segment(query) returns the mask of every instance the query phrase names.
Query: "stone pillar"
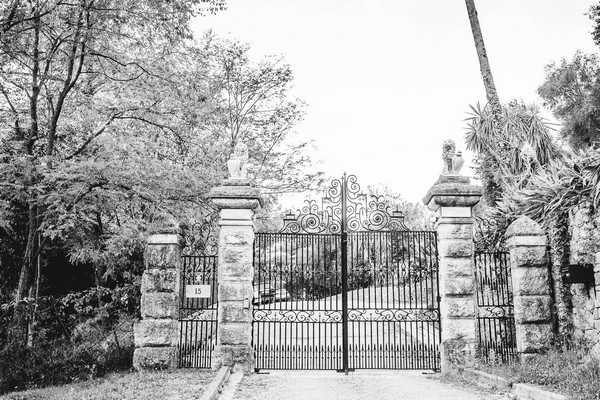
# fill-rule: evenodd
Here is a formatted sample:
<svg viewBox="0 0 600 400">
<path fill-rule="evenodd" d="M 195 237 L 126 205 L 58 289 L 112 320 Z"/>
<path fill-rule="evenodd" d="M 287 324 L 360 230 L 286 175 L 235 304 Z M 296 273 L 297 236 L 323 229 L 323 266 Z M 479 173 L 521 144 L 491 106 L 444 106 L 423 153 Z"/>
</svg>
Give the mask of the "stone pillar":
<svg viewBox="0 0 600 400">
<path fill-rule="evenodd" d="M 181 258 L 179 226 L 156 231 L 148 236 L 144 257 L 145 269 L 142 276 L 141 289 L 141 320 L 134 325 L 134 336 L 135 348 L 133 358 L 133 365 L 137 370 L 146 369 L 162 369 L 175 368 L 177 363 L 178 319 L 179 289 L 179 275 Z"/>
<path fill-rule="evenodd" d="M 551 305 L 551 297 L 547 250 L 547 240 L 544 232 L 538 223 L 526 216 L 521 216 L 510 225 L 506 232 L 506 243 L 509 250 L 513 292 L 513 298 L 516 332 L 517 350 L 522 359 L 549 348 L 552 332 Z"/>
<path fill-rule="evenodd" d="M 441 374 L 451 374 L 459 367 L 469 366 L 474 362 L 477 338 L 475 278 L 473 257 L 474 249 L 472 227 L 473 221 L 472 208 L 480 201 L 482 187 L 470 184 L 469 178 L 457 175 L 441 175 L 425 197 L 424 202 L 432 210 L 440 212 L 436 226 L 438 238 L 441 327 Z"/>
<path fill-rule="evenodd" d="M 254 231 L 253 219 L 254 211 L 260 204 L 259 192 L 244 179 L 229 179 L 221 186 L 214 188 L 210 194 L 213 203 L 219 208 L 218 265 L 218 323 L 217 344 L 213 356 L 213 369 L 224 365 L 231 366 L 235 364 L 250 372 L 253 366 L 253 352 L 251 346 L 253 282 L 254 273 L 253 264 L 253 253 Z"/>
</svg>

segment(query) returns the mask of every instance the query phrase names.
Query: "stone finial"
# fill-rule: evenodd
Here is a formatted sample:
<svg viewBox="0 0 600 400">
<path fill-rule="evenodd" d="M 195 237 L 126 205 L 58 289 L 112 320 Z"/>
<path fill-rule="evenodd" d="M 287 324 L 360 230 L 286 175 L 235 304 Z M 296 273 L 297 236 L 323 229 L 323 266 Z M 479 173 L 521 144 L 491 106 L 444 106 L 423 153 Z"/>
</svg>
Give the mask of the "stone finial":
<svg viewBox="0 0 600 400">
<path fill-rule="evenodd" d="M 227 161 L 227 165 L 230 179 L 243 180 L 247 179 L 247 173 L 248 151 L 247 147 L 242 141 L 238 141 L 234 148 L 229 160 Z"/>
<path fill-rule="evenodd" d="M 464 164 L 464 160 L 462 156 L 462 152 L 456 150 L 456 145 L 453 140 L 449 139 L 443 143 L 443 153 L 442 151 L 443 168 L 442 175 L 460 175 L 460 170 Z"/>
</svg>

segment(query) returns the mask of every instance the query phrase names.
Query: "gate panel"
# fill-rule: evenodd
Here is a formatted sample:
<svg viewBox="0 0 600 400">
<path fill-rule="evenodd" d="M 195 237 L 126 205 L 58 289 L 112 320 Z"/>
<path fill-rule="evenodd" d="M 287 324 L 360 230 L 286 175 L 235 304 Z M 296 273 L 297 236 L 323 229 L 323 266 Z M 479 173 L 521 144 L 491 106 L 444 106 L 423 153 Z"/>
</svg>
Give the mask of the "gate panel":
<svg viewBox="0 0 600 400">
<path fill-rule="evenodd" d="M 182 256 L 182 263 L 180 301 L 179 321 L 178 366 L 185 368 L 211 368 L 211 357 L 216 344 L 217 324 L 217 256 Z M 209 295 L 205 298 L 192 298 L 186 297 L 186 285 L 210 285 Z"/>
<path fill-rule="evenodd" d="M 482 358 L 488 360 L 498 360 L 504 362 L 515 359 L 517 355 L 513 306 L 512 286 L 510 268 L 507 252 L 476 252 L 474 256 L 477 287 L 479 353 Z"/>
<path fill-rule="evenodd" d="M 438 297 L 438 265 L 436 232 L 392 231 L 349 232 L 348 314 L 349 318 L 349 367 L 356 369 L 439 369 L 440 319 Z"/>
<path fill-rule="evenodd" d="M 320 234 L 257 233 L 255 237 L 254 254 L 255 277 L 254 282 L 253 341 L 257 369 L 306 369 L 337 370 L 342 368 L 342 320 L 340 235 L 332 234 Z"/>
<path fill-rule="evenodd" d="M 438 278 L 437 241 L 435 232 L 409 231 L 403 221 L 403 214 L 398 210 L 392 211 L 383 197 L 362 192 L 355 176 L 344 174 L 342 178 L 333 180 L 319 202 L 307 199 L 304 206 L 295 213 L 289 212 L 284 216 L 281 233 L 260 233 L 255 236 L 254 253 L 255 278 L 254 283 L 253 344 L 257 369 L 331 369 L 341 371 L 370 368 L 385 369 L 439 369 L 440 324 Z"/>
</svg>

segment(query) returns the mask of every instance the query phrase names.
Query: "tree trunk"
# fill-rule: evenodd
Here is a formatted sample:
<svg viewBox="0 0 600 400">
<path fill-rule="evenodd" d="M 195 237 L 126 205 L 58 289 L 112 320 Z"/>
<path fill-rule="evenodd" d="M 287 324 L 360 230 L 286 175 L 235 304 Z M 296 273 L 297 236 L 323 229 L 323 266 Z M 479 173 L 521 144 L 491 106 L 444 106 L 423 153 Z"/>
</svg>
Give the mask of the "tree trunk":
<svg viewBox="0 0 600 400">
<path fill-rule="evenodd" d="M 36 250 L 36 208 L 34 203 L 30 203 L 28 207 L 28 232 L 27 241 L 19 277 L 18 287 L 15 296 L 15 303 L 12 324 L 12 330 L 13 332 L 11 340 L 19 344 L 29 344 L 29 336 L 28 327 L 30 329 L 28 315 L 30 309 L 27 304 L 21 302 L 30 292 L 32 280 L 33 265 L 33 261 Z"/>
<path fill-rule="evenodd" d="M 25 298 L 31 285 L 31 279 L 33 268 L 33 262 L 36 249 L 36 244 L 37 216 L 35 204 L 30 203 L 28 207 L 28 230 L 27 241 L 24 254 L 23 261 L 19 277 L 17 292 L 15 297 L 15 301 L 18 302 Z"/>
<path fill-rule="evenodd" d="M 482 33 L 474 0 L 465 0 L 476 50 L 480 66 L 480 70 L 486 93 L 487 100 L 492 107 L 494 114 L 498 113 L 500 115 L 502 111 L 499 98 L 494 81 L 486 50 Z"/>
<path fill-rule="evenodd" d="M 551 274 L 553 286 L 552 287 L 553 291 L 555 314 L 555 330 L 562 342 L 568 343 L 572 335 L 573 324 L 572 317 L 572 309 L 571 294 L 568 286 L 563 283 L 562 266 L 569 265 L 569 246 L 568 223 L 568 215 L 562 214 L 557 220 L 550 233 Z"/>
<path fill-rule="evenodd" d="M 467 10 L 474 41 L 480 67 L 480 70 L 486 93 L 486 97 L 489 105 L 492 111 L 493 133 L 496 137 L 499 137 L 500 127 L 502 116 L 502 109 L 499 97 L 497 92 L 489 62 L 474 0 L 465 0 Z M 488 206 L 495 206 L 501 195 L 501 187 L 495 179 L 494 174 L 498 167 L 493 157 L 489 154 L 479 154 L 481 174 L 481 178 L 483 182 L 484 194 L 484 200 Z"/>
</svg>

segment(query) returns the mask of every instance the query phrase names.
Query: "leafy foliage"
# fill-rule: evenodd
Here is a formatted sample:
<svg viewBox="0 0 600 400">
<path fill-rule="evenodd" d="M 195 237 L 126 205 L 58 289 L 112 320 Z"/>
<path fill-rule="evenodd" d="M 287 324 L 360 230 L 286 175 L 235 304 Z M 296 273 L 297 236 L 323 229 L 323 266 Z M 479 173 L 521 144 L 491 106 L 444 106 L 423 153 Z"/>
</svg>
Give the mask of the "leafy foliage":
<svg viewBox="0 0 600 400">
<path fill-rule="evenodd" d="M 547 386 L 562 393 L 567 394 L 571 398 L 579 400 L 600 400 L 600 364 L 596 362 L 583 363 L 581 354 L 573 350 L 553 349 L 544 354 L 536 355 L 527 361 L 504 365 L 486 365 L 482 366 L 485 370 L 508 378 L 514 381 L 519 382 Z"/>
<path fill-rule="evenodd" d="M 62 383 L 103 375 L 106 371 L 130 368 L 133 350 L 133 319 L 139 312 L 139 289 L 130 285 L 113 290 L 98 288 L 68 295 L 58 299 L 51 297 L 40 298 L 37 305 L 32 302 L 27 306 L 34 308 L 34 313 L 27 313 L 36 317 L 34 346 L 25 346 L 19 336 L 24 333 L 14 331 L 9 324 L 3 324 L 0 333 L 0 393 L 17 389 L 23 389 L 34 386 Z M 7 320 L 12 316 L 14 303 L 3 306 L 0 310 L 0 318 Z"/>
<path fill-rule="evenodd" d="M 304 103 L 290 94 L 293 78 L 291 67 L 280 58 L 266 57 L 257 61 L 249 56 L 249 45 L 208 34 L 193 42 L 189 25 L 193 16 L 218 12 L 226 6 L 223 0 L 126 1 L 106 0 L 84 0 L 73 2 L 58 0 L 24 2 L 17 0 L 0 3 L 0 268 L 0 301 L 9 303 L 2 317 L 6 329 L 15 329 L 15 343 L 8 340 L 11 330 L 1 332 L 2 348 L 3 389 L 89 377 L 111 368 L 130 365 L 130 343 L 113 355 L 126 364 L 120 365 L 105 347 L 88 349 L 89 342 L 104 343 L 111 337 L 119 343 L 113 327 L 122 321 L 127 326 L 137 315 L 136 307 L 114 309 L 117 293 L 139 284 L 145 238 L 150 230 L 167 222 L 181 222 L 186 236 L 186 251 L 195 253 L 207 250 L 216 215 L 207 198 L 208 191 L 225 177 L 225 163 L 234 144 L 242 139 L 250 149 L 250 174 L 260 188 L 272 193 L 310 188 L 321 175 L 311 170 L 305 142 L 296 138 L 294 128 L 304 115 Z M 70 263 L 91 272 L 93 279 L 65 288 L 65 292 L 94 284 L 96 288 L 54 299 L 43 295 L 54 292 L 53 283 L 60 279 L 58 260 L 67 257 Z M 56 312 L 47 318 L 48 303 Z M 24 367 L 10 372 L 14 362 Z"/>
<path fill-rule="evenodd" d="M 560 132 L 561 136 L 575 149 L 584 149 L 593 145 L 598 141 L 600 124 L 600 66 L 598 56 L 594 54 L 585 54 L 578 51 L 571 60 L 563 59 L 558 63 L 549 64 L 546 68 L 546 80 L 538 90 L 545 103 L 563 123 Z"/>
<path fill-rule="evenodd" d="M 467 120 L 467 129 L 466 140 L 468 149 L 480 154 L 490 154 L 494 162 L 494 168 L 495 180 L 503 186 L 511 185 L 517 180 L 536 171 L 539 167 L 545 165 L 560 155 L 557 145 L 553 141 L 548 123 L 539 114 L 539 110 L 531 106 L 527 106 L 522 103 L 513 101 L 503 108 L 499 133 L 495 133 L 493 129 L 493 119 L 490 107 L 472 106 L 470 115 Z M 481 165 L 478 172 L 482 172 Z"/>
<path fill-rule="evenodd" d="M 494 251 L 503 249 L 504 231 L 510 222 L 513 214 L 505 214 L 507 198 L 511 198 L 521 188 L 527 185 L 529 181 L 548 165 L 554 162 L 561 162 L 562 154 L 558 145 L 552 138 L 550 125 L 540 116 L 538 108 L 514 101 L 503 107 L 500 119 L 495 129 L 494 116 L 490 107 L 471 106 L 471 112 L 467 120 L 467 132 L 466 137 L 467 147 L 476 153 L 486 155 L 476 160 L 476 171 L 480 177 L 491 176 L 488 180 L 498 185 L 494 196 L 494 202 L 478 209 L 475 230 L 476 247 L 483 251 Z"/>
<path fill-rule="evenodd" d="M 376 196 L 379 201 L 385 201 L 388 205 L 388 212 L 390 213 L 395 210 L 401 211 L 404 217 L 404 222 L 408 229 L 413 230 L 433 230 L 433 213 L 425 206 L 420 202 L 415 203 L 405 200 L 400 193 L 395 192 L 385 185 L 368 185 L 366 192 L 368 195 Z"/>
<path fill-rule="evenodd" d="M 571 154 L 568 158 L 550 163 L 528 179 L 527 183 L 519 187 L 515 187 L 510 196 L 506 196 L 499 205 L 497 212 L 511 219 L 523 214 L 548 225 L 555 221 L 558 217 L 584 202 L 589 201 L 597 208 L 600 204 L 600 150 L 592 149 L 587 152 Z"/>
<path fill-rule="evenodd" d="M 132 282 L 140 271 L 142 243 L 149 228 L 168 219 L 183 222 L 190 251 L 202 250 L 205 244 L 193 235 L 211 230 L 215 214 L 205 194 L 225 176 L 225 162 L 235 141 L 244 140 L 250 147 L 250 171 L 260 187 L 274 192 L 301 189 L 311 186 L 319 174 L 307 171 L 310 161 L 304 150 L 305 143 L 292 139 L 294 126 L 303 116 L 303 102 L 288 95 L 293 77 L 290 67 L 280 59 L 266 58 L 258 63 L 249 58 L 247 45 L 209 35 L 190 45 L 188 23 L 200 6 L 215 6 L 223 2 L 178 1 L 163 5 L 140 2 L 133 4 L 106 1 L 103 8 L 92 2 L 73 3 L 48 2 L 40 9 L 25 9 L 34 17 L 22 21 L 27 31 L 14 30 L 3 36 L 3 73 L 0 79 L 0 145 L 0 179 L 3 189 L 0 199 L 0 227 L 6 235 L 2 242 L 13 247 L 15 258 L 24 262 L 6 284 L 11 289 L 19 275 L 18 299 L 24 297 L 32 283 L 34 257 L 49 258 L 49 246 L 60 244 L 67 247 L 73 264 L 92 263 L 100 280 Z M 19 247 L 10 242 L 10 236 L 16 236 L 27 245 Z M 37 80 L 34 104 L 29 80 Z M 157 11 L 166 18 L 155 19 Z"/>
</svg>

